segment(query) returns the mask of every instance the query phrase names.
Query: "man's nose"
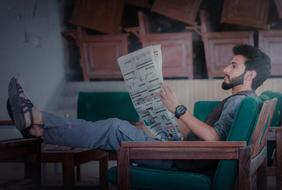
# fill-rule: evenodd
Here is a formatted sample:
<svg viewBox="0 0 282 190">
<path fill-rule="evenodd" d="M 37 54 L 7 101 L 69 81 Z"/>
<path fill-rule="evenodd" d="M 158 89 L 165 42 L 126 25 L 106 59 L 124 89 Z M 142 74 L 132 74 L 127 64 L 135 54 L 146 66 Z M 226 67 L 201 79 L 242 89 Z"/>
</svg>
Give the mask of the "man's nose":
<svg viewBox="0 0 282 190">
<path fill-rule="evenodd" d="M 228 74 L 228 66 L 226 66 L 223 70 L 224 75 L 225 74 Z"/>
</svg>

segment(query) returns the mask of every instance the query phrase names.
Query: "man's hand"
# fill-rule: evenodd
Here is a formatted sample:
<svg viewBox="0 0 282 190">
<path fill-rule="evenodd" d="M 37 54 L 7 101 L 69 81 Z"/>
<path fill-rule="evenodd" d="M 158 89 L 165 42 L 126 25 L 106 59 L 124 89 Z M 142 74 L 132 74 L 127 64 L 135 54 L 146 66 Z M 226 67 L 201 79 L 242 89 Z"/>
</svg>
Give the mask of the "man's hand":
<svg viewBox="0 0 282 190">
<path fill-rule="evenodd" d="M 155 135 L 142 123 L 144 122 L 139 121 L 135 123 L 134 122 L 134 126 L 139 129 L 143 130 L 146 134 L 152 138 L 155 138 Z"/>
<path fill-rule="evenodd" d="M 163 85 L 161 89 L 160 94 L 161 100 L 166 107 L 170 112 L 174 113 L 177 106 L 180 105 L 180 104 L 177 98 L 175 93 L 171 88 L 166 85 Z"/>
<path fill-rule="evenodd" d="M 142 123 L 144 122 L 138 121 L 134 123 L 134 125 L 135 127 L 143 130 L 143 129 L 147 127 Z"/>
</svg>

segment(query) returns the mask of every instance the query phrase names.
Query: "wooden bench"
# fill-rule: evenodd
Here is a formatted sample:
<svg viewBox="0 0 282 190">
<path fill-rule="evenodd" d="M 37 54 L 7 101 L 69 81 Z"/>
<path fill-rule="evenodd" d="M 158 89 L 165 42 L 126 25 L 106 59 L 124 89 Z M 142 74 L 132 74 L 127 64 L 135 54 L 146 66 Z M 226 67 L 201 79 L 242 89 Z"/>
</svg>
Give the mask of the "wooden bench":
<svg viewBox="0 0 282 190">
<path fill-rule="evenodd" d="M 25 162 L 25 177 L 31 179 L 36 182 L 36 186 L 40 187 L 41 183 L 41 171 L 40 162 L 45 162 L 61 163 L 63 170 L 63 185 L 64 189 L 74 189 L 75 185 L 75 165 L 77 169 L 77 180 L 80 181 L 80 164 L 86 163 L 91 161 L 98 160 L 99 162 L 100 181 L 100 185 L 102 189 L 108 189 L 106 178 L 106 172 L 108 168 L 108 163 L 109 155 L 107 152 L 96 149 L 91 149 L 75 148 L 63 146 L 52 145 L 44 144 L 41 145 L 42 140 L 37 138 L 25 139 L 21 139 L 0 141 L 0 151 L 6 153 L 0 155 L 0 162 Z M 0 125 L 13 125 L 13 121 L 0 121 Z"/>
<path fill-rule="evenodd" d="M 20 138 L 15 139 L 5 140 L 0 140 L 0 161 L 5 163 L 9 162 L 16 163 L 24 163 L 25 167 L 24 174 L 24 179 L 16 180 L 11 180 L 14 182 L 6 185 L 5 181 L 4 184 L 0 185 L 0 189 L 2 189 L 2 185 L 7 189 L 11 188 L 15 189 L 24 188 L 22 187 L 30 188 L 39 189 L 41 182 L 40 173 L 41 175 L 40 159 L 41 143 L 41 139 L 35 138 L 26 139 Z M 0 125 L 10 125 L 13 123 L 10 121 L 0 121 Z"/>
<path fill-rule="evenodd" d="M 64 189 L 74 189 L 75 185 L 75 166 L 77 166 L 77 171 L 76 173 L 78 182 L 80 179 L 80 165 L 91 161 L 98 160 L 99 162 L 100 185 L 102 189 L 108 189 L 107 185 L 106 176 L 106 172 L 108 168 L 108 154 L 107 152 L 96 149 L 71 148 L 71 147 L 53 145 L 43 144 L 42 147 L 41 160 L 42 162 L 61 163 L 62 167 L 63 183 Z"/>
</svg>

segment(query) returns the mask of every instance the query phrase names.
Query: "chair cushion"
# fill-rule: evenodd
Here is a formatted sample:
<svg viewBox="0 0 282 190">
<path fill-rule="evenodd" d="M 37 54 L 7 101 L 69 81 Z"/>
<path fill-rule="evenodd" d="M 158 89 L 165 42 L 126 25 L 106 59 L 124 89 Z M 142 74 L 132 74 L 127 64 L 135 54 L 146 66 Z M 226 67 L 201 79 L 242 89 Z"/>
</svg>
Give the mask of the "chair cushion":
<svg viewBox="0 0 282 190">
<path fill-rule="evenodd" d="M 139 117 L 133 106 L 132 102 L 128 93 L 126 92 L 80 92 L 78 96 L 77 115 L 78 119 L 84 119 L 90 121 L 94 121 L 106 119 L 113 117 L 132 122 L 138 121 Z"/>
<path fill-rule="evenodd" d="M 204 175 L 197 173 L 177 171 L 164 170 L 160 170 L 140 167 L 131 167 L 130 171 L 131 179 L 131 187 L 139 189 L 150 189 L 159 190 L 157 189 L 166 190 L 189 190 L 189 189 L 193 190 L 197 189 L 198 190 L 211 190 L 211 180 L 209 176 Z M 107 173 L 107 177 L 109 182 L 115 185 L 117 184 L 117 167 L 112 167 Z"/>
<path fill-rule="evenodd" d="M 194 111 L 193 115 L 197 118 L 202 121 L 205 121 L 210 112 L 212 112 L 215 107 L 221 102 L 219 101 L 197 101 L 194 106 Z"/>
</svg>

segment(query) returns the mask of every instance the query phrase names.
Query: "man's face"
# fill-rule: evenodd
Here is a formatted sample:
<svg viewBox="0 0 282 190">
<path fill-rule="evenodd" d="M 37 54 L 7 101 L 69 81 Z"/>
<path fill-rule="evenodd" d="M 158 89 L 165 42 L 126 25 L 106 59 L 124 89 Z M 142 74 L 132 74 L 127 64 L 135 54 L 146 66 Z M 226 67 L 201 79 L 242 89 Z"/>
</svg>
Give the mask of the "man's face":
<svg viewBox="0 0 282 190">
<path fill-rule="evenodd" d="M 230 89 L 238 85 L 243 84 L 244 80 L 245 68 L 245 61 L 247 60 L 244 56 L 240 55 L 235 55 L 232 59 L 230 64 L 223 70 L 224 74 L 224 80 L 222 84 L 222 88 L 226 90 Z"/>
</svg>

